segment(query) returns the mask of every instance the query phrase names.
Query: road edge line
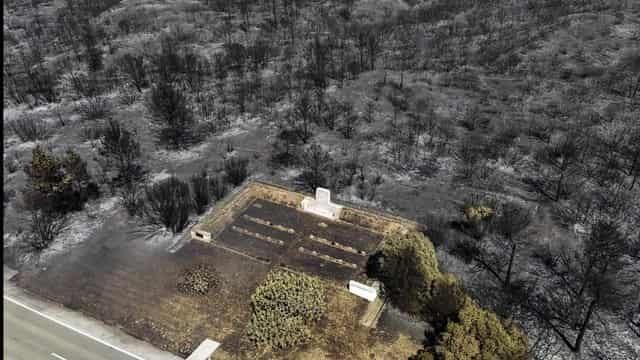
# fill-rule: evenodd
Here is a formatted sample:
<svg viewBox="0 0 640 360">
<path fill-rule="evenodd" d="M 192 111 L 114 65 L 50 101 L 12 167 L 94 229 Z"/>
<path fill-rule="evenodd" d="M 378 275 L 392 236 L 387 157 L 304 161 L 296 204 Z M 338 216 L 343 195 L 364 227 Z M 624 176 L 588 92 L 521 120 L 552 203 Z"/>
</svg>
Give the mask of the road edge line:
<svg viewBox="0 0 640 360">
<path fill-rule="evenodd" d="M 3 294 L 3 298 L 8 301 L 16 305 L 24 308 L 32 312 L 37 314 L 42 317 L 59 325 L 69 329 L 104 345 L 122 353 L 133 358 L 137 360 L 145 360 L 145 359 L 126 350 L 120 348 L 114 345 L 108 343 L 94 336 L 83 331 L 79 330 L 52 317 L 41 312 L 36 310 L 29 306 L 9 297 L 9 296 Z"/>
</svg>

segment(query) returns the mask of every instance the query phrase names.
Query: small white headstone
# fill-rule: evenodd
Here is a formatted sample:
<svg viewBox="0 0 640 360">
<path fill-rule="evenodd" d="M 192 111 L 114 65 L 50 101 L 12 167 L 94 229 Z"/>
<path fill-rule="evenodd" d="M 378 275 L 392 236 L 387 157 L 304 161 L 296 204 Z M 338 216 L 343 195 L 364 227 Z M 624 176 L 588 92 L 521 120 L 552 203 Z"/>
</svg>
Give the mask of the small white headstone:
<svg viewBox="0 0 640 360">
<path fill-rule="evenodd" d="M 316 190 L 315 197 L 317 202 L 321 204 L 325 204 L 329 205 L 330 203 L 330 194 L 331 196 L 330 190 L 323 188 L 317 188 Z"/>
<path fill-rule="evenodd" d="M 348 286 L 350 292 L 369 301 L 370 302 L 374 301 L 377 297 L 377 289 L 352 280 L 350 280 Z"/>
</svg>

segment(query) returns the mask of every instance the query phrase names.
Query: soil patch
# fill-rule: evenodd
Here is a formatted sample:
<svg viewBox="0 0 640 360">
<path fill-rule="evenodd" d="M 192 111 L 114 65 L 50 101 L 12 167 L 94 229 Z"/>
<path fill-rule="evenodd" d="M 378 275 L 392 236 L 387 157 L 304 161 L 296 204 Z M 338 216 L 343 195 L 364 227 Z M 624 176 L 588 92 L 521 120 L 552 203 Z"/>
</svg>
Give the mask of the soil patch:
<svg viewBox="0 0 640 360">
<path fill-rule="evenodd" d="M 19 285 L 32 292 L 80 311 L 109 324 L 121 326 L 125 331 L 158 347 L 183 356 L 190 353 L 205 338 L 215 339 L 232 348 L 231 344 L 237 342 L 250 315 L 249 298 L 270 268 L 261 263 L 200 242 L 191 242 L 174 254 L 159 250 L 150 250 L 142 240 L 114 249 L 102 247 L 100 251 L 88 252 L 74 261 L 58 264 L 36 274 L 20 274 L 17 281 Z M 184 270 L 201 264 L 214 265 L 220 280 L 216 288 L 201 296 L 182 295 L 176 285 L 184 275 Z"/>
</svg>

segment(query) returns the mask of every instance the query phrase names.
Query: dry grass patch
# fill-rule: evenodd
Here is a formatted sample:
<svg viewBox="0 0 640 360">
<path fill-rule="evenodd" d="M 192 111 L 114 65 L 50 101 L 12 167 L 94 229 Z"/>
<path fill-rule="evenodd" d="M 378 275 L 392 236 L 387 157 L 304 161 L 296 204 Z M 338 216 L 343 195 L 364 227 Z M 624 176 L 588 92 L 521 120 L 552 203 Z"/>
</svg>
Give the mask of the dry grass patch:
<svg viewBox="0 0 640 360">
<path fill-rule="evenodd" d="M 366 310 L 367 302 L 355 296 L 338 284 L 334 284 L 327 289 L 328 302 L 327 307 L 327 315 L 314 332 L 315 340 L 310 346 L 291 357 L 295 359 L 368 359 L 405 359 L 416 353 L 420 346 L 404 335 L 389 340 L 376 330 L 365 327 L 359 324 L 360 319 Z"/>
</svg>

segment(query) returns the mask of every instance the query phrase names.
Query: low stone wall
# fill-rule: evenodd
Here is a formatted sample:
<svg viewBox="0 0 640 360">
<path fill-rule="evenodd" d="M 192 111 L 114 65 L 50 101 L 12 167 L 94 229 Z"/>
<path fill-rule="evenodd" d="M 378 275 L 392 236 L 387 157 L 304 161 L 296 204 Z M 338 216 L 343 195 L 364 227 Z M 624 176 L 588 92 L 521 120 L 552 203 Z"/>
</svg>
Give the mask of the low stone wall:
<svg viewBox="0 0 640 360">
<path fill-rule="evenodd" d="M 403 227 L 409 230 L 422 230 L 423 226 L 413 221 L 389 215 L 384 215 L 376 212 L 348 207 L 345 206 L 342 211 L 340 216 L 340 220 L 362 227 L 374 232 L 384 234 L 390 230 L 399 226 Z"/>
<path fill-rule="evenodd" d="M 259 182 L 252 182 L 247 189 L 253 193 L 255 197 L 291 207 L 299 208 L 301 203 L 304 198 L 304 194 L 287 190 L 286 188 L 270 184 Z"/>
<path fill-rule="evenodd" d="M 214 240 L 225 228 L 225 227 L 233 222 L 238 213 L 242 212 L 252 201 L 255 197 L 249 189 L 249 184 L 240 188 L 235 192 L 229 195 L 222 201 L 217 204 L 203 219 L 203 221 L 195 225 L 192 230 L 196 230 L 205 231 L 211 234 L 211 236 Z"/>
<path fill-rule="evenodd" d="M 235 217 L 240 213 L 256 199 L 263 199 L 300 210 L 305 194 L 292 191 L 280 186 L 256 181 L 251 181 L 239 188 L 216 205 L 205 217 L 202 222 L 194 226 L 192 230 L 205 231 L 211 234 L 213 239 L 223 231 L 225 227 L 233 222 Z M 378 233 L 383 234 L 399 227 L 409 230 L 423 230 L 423 226 L 413 221 L 395 216 L 381 213 L 370 210 L 366 210 L 344 205 L 340 215 L 340 221 Z"/>
</svg>

